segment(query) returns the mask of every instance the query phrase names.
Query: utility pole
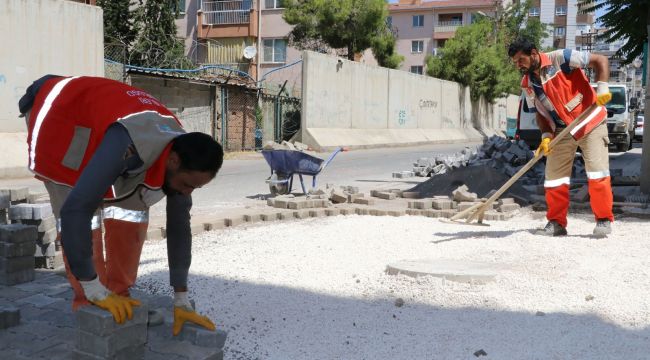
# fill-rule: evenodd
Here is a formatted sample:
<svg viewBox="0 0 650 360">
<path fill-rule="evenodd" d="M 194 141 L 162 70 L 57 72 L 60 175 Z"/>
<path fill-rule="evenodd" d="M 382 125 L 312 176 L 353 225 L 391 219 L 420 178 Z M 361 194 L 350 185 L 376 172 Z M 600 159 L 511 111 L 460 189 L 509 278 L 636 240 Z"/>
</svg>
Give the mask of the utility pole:
<svg viewBox="0 0 650 360">
<path fill-rule="evenodd" d="M 649 140 L 650 132 L 644 124 L 642 150 L 642 158 L 640 178 L 640 191 L 645 194 L 650 194 L 650 138 Z M 644 118 L 646 119 L 650 118 L 650 91 L 646 91 L 645 96 L 645 101 Z M 648 80 L 650 80 L 650 55 L 645 58 L 646 74 L 646 90 L 650 83 Z M 648 7 L 647 22 L 647 27 L 648 45 L 650 50 L 650 7 Z"/>
</svg>

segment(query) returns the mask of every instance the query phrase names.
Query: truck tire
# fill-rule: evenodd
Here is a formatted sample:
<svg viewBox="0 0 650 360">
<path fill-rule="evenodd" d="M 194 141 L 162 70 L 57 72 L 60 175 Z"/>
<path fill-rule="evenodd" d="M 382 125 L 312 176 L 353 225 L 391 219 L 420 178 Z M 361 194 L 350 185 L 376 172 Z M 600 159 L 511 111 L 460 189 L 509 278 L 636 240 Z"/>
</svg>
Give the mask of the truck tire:
<svg viewBox="0 0 650 360">
<path fill-rule="evenodd" d="M 631 149 L 631 139 L 628 133 L 627 139 L 623 142 L 617 144 L 617 151 L 622 152 L 626 152 Z"/>
</svg>

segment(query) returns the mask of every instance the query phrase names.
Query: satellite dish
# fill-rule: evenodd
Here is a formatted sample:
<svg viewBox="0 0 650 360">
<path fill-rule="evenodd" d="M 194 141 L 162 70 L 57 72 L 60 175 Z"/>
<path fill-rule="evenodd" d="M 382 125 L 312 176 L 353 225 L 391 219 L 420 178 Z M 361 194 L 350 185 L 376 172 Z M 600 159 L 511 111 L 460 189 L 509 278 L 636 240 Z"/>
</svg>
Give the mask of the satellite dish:
<svg viewBox="0 0 650 360">
<path fill-rule="evenodd" d="M 246 48 L 245 46 L 243 53 L 243 57 L 247 59 L 251 59 L 254 58 L 257 53 L 257 50 L 255 46 L 247 46 Z"/>
</svg>

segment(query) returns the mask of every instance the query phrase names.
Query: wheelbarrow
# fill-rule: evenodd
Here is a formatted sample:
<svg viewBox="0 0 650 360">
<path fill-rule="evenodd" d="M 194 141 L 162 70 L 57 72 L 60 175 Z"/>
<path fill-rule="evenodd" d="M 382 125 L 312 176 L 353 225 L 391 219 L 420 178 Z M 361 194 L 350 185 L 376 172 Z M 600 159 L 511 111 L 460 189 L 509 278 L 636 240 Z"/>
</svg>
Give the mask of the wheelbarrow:
<svg viewBox="0 0 650 360">
<path fill-rule="evenodd" d="M 296 173 L 299 177 L 303 193 L 307 194 L 304 183 L 303 175 L 312 175 L 312 188 L 316 188 L 316 177 L 333 159 L 344 148 L 338 148 L 325 160 L 321 159 L 300 151 L 292 150 L 263 150 L 262 154 L 269 165 L 271 169 L 271 176 L 267 181 L 271 194 L 276 195 L 283 195 L 291 192 L 293 184 L 293 178 Z"/>
</svg>

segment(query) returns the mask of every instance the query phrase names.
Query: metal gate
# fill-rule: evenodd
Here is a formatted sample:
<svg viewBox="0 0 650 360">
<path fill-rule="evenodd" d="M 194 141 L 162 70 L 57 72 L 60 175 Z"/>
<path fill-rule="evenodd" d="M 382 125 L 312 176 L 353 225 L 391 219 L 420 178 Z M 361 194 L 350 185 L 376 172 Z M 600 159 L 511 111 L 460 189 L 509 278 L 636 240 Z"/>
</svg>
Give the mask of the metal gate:
<svg viewBox="0 0 650 360">
<path fill-rule="evenodd" d="M 219 137 L 226 151 L 237 151 L 254 150 L 257 146 L 256 135 L 260 126 L 259 122 L 256 117 L 257 96 L 255 92 L 243 88 L 222 86 L 221 89 L 221 131 Z"/>
<path fill-rule="evenodd" d="M 272 129 L 264 129 L 264 133 L 274 141 L 279 143 L 283 141 L 288 141 L 300 130 L 301 118 L 301 98 L 282 96 L 262 95 L 262 106 L 264 110 L 264 115 L 270 118 L 263 123 L 268 126 L 272 126 Z"/>
</svg>

